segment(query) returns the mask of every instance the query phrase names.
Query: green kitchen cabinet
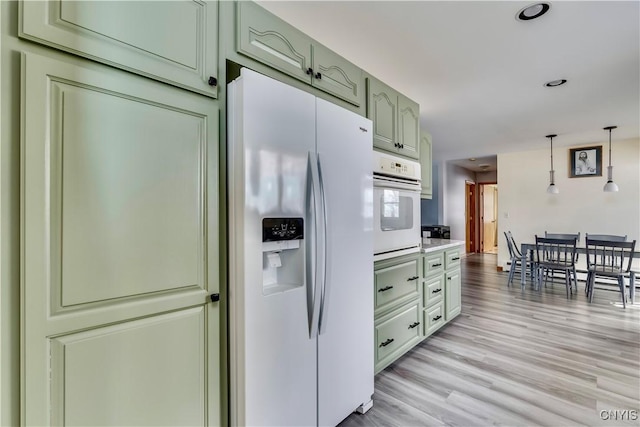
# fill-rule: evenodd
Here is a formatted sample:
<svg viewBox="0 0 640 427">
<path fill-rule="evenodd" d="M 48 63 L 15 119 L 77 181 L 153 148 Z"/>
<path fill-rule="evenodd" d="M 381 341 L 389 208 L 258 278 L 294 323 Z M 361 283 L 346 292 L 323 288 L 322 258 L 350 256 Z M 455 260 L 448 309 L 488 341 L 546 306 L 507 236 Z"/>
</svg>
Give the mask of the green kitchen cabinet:
<svg viewBox="0 0 640 427">
<path fill-rule="evenodd" d="M 382 82 L 370 76 L 367 79 L 367 117 L 373 121 L 373 135 L 374 147 L 399 155 L 419 159 L 419 105 Z"/>
<path fill-rule="evenodd" d="M 446 271 L 445 294 L 445 317 L 447 322 L 456 316 L 461 313 L 461 274 L 459 264 Z"/>
<path fill-rule="evenodd" d="M 421 198 L 426 199 L 432 199 L 433 190 L 432 187 L 432 139 L 430 134 L 426 132 L 422 132 L 420 142 L 420 153 L 421 175 Z"/>
<path fill-rule="evenodd" d="M 239 1 L 237 5 L 237 48 L 238 52 L 265 64 L 357 106 L 361 105 L 363 94 L 363 75 L 361 69 L 297 29 L 253 2 Z"/>
<path fill-rule="evenodd" d="M 402 306 L 390 313 L 377 319 L 375 323 L 375 373 L 379 372 L 407 351 L 414 347 L 417 343 L 421 341 L 421 310 L 419 301 L 413 301 L 413 302 Z"/>
<path fill-rule="evenodd" d="M 424 276 L 425 278 L 422 291 L 424 312 L 424 337 L 426 338 L 461 312 L 461 285 L 460 252 L 459 247 L 436 249 L 428 252 L 423 255 Z"/>
<path fill-rule="evenodd" d="M 419 297 L 420 287 L 420 269 L 419 260 L 416 256 L 392 265 L 376 268 L 374 272 L 374 285 L 375 293 L 374 297 L 376 314 L 381 313 L 389 309 L 405 302 L 414 300 Z"/>
<path fill-rule="evenodd" d="M 20 1 L 19 36 L 23 38 L 84 57 L 202 94 L 212 97 L 217 97 L 218 75 L 218 1 L 29 1 Z"/>
</svg>

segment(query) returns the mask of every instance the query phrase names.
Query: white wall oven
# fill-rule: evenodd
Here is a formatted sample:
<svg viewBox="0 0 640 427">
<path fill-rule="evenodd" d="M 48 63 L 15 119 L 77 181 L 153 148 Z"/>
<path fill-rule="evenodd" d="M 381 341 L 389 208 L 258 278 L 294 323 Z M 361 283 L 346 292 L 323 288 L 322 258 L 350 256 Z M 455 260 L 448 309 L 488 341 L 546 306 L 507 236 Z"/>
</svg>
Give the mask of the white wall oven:
<svg viewBox="0 0 640 427">
<path fill-rule="evenodd" d="M 420 163 L 395 156 L 374 151 L 373 161 L 374 195 L 374 260 L 380 260 L 420 251 L 421 240 L 420 235 L 421 226 L 420 211 L 421 174 Z"/>
</svg>

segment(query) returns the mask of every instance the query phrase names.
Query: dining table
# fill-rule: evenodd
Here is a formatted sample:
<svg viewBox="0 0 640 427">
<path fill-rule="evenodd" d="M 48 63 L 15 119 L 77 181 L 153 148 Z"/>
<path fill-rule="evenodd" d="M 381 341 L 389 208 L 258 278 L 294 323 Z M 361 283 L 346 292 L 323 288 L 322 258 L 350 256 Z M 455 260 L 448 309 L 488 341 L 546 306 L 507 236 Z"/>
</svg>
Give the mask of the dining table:
<svg viewBox="0 0 640 427">
<path fill-rule="evenodd" d="M 525 266 L 528 254 L 533 253 L 536 249 L 536 243 L 521 243 L 522 264 L 520 265 Z M 640 272 L 632 270 L 630 272 L 629 301 L 633 304 L 635 301 L 635 281 L 636 275 L 640 275 Z M 579 254 L 586 254 L 586 247 L 582 247 L 578 246 L 575 251 Z M 526 283 L 526 276 L 523 272 L 521 275 L 521 285 L 524 287 Z M 532 281 L 534 276 L 534 267 L 532 262 L 531 264 L 530 270 Z M 640 251 L 635 251 L 633 255 L 634 258 L 640 258 Z"/>
</svg>

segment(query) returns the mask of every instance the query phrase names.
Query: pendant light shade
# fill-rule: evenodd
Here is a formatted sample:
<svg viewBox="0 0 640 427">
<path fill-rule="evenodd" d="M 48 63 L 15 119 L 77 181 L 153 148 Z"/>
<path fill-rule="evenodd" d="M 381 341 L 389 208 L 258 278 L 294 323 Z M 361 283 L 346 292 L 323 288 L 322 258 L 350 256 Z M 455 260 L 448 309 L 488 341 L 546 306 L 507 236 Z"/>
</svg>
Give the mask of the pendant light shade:
<svg viewBox="0 0 640 427">
<path fill-rule="evenodd" d="M 611 164 L 611 131 L 617 128 L 617 126 L 609 126 L 602 129 L 609 131 L 609 165 L 607 168 L 607 182 L 602 190 L 605 192 L 618 192 L 619 190 L 618 186 L 613 181 L 612 174 L 613 170 L 613 166 Z"/>
<path fill-rule="evenodd" d="M 553 161 L 553 138 L 557 136 L 558 135 L 552 134 L 554 135 L 548 135 L 545 137 L 550 138 L 551 150 L 551 159 L 550 180 L 550 184 L 547 188 L 546 192 L 552 194 L 556 194 L 560 193 L 558 188 L 555 184 L 554 176 Z"/>
</svg>

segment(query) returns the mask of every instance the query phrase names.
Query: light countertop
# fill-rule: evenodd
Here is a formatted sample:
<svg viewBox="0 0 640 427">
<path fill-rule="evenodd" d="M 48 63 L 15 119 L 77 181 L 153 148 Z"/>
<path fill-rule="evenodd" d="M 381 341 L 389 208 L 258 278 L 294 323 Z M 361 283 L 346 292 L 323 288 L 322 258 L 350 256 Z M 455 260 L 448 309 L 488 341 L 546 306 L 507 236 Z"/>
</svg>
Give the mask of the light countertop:
<svg viewBox="0 0 640 427">
<path fill-rule="evenodd" d="M 422 238 L 422 253 L 427 253 L 435 251 L 454 247 L 458 246 L 462 246 L 466 245 L 464 241 L 446 239 L 434 238 Z"/>
</svg>

